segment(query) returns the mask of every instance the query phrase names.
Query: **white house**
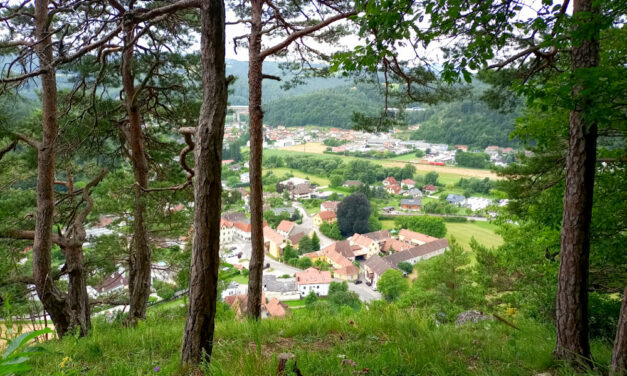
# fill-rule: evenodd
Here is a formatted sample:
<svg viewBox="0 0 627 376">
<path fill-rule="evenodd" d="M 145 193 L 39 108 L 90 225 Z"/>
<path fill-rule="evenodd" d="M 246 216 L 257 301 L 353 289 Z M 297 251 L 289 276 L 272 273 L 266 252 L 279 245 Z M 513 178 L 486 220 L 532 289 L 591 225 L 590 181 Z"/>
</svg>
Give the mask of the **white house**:
<svg viewBox="0 0 627 376">
<path fill-rule="evenodd" d="M 299 292 L 301 297 L 305 297 L 313 291 L 318 296 L 327 296 L 328 294 L 330 283 L 332 282 L 331 271 L 320 271 L 315 268 L 311 267 L 303 271 L 295 274 Z"/>
</svg>

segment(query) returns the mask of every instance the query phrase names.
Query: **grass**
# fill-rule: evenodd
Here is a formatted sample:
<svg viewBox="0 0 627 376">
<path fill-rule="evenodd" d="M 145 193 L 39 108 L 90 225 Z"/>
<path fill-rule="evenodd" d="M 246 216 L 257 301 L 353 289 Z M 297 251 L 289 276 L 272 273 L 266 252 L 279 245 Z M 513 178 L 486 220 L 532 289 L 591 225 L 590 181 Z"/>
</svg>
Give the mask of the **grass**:
<svg viewBox="0 0 627 376">
<path fill-rule="evenodd" d="M 239 283 L 240 284 L 248 284 L 248 277 L 240 274 L 241 275 L 237 275 L 230 279 L 230 281 L 234 281 Z"/>
<path fill-rule="evenodd" d="M 311 182 L 320 186 L 328 186 L 330 183 L 329 179 L 310 174 L 307 174 L 300 171 L 288 168 L 283 167 L 281 168 L 264 169 L 264 174 L 268 171 L 272 171 L 276 176 L 281 177 L 289 173 L 291 173 L 294 177 L 303 178 L 308 178 Z"/>
<path fill-rule="evenodd" d="M 254 321 L 240 321 L 221 310 L 216 326 L 215 343 L 210 365 L 205 367 L 208 375 L 275 375 L 278 353 L 290 352 L 296 355 L 298 367 L 304 375 L 350 375 L 368 368 L 368 375 L 481 375 L 524 376 L 550 371 L 555 375 L 575 375 L 572 371 L 553 360 L 551 353 L 554 343 L 554 331 L 551 327 L 521 318 L 517 323 L 521 330 L 517 331 L 496 321 L 460 326 L 452 324 L 436 325 L 430 316 L 413 309 L 401 309 L 394 305 L 378 303 L 358 312 L 343 310 L 339 313 L 311 311 L 299 308 L 291 318 Z M 183 375 L 179 363 L 186 307 L 177 307 L 149 311 L 147 319 L 135 328 L 126 328 L 117 323 L 108 324 L 99 319 L 95 321 L 92 333 L 86 338 L 69 337 L 43 345 L 49 351 L 34 358 L 33 375 L 154 375 L 154 367 L 161 367 L 160 375 Z M 593 342 L 594 359 L 601 364 L 609 364 L 611 346 Z M 66 356 L 72 358 L 63 369 L 59 365 Z"/>
<path fill-rule="evenodd" d="M 493 247 L 501 245 L 503 241 L 500 235 L 496 234 L 497 226 L 488 222 L 472 222 L 456 223 L 446 222 L 447 232 L 447 238 L 454 236 L 459 243 L 468 251 L 471 238 L 474 236 L 479 243 L 489 247 Z"/>
</svg>

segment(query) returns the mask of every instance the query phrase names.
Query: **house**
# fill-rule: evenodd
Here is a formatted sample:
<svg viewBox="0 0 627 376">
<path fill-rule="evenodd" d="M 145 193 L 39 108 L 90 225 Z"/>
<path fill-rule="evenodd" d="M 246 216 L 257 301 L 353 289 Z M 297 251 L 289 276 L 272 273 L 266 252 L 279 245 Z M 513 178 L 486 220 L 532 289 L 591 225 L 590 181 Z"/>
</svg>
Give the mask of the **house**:
<svg viewBox="0 0 627 376">
<path fill-rule="evenodd" d="M 234 223 L 223 218 L 221 218 L 220 227 L 220 244 L 227 244 L 232 242 L 233 241 L 234 233 Z"/>
<path fill-rule="evenodd" d="M 349 188 L 354 187 L 358 187 L 362 185 L 363 184 L 361 181 L 355 180 L 348 180 L 343 183 L 343 187 Z"/>
<path fill-rule="evenodd" d="M 286 245 L 285 238 L 279 233 L 268 226 L 263 228 L 264 242 L 265 247 L 269 254 L 275 258 L 279 258 L 282 254 L 283 250 Z"/>
<path fill-rule="evenodd" d="M 223 214 L 222 214 L 221 218 L 227 221 L 233 222 L 233 223 L 237 222 L 250 223 L 250 219 L 248 218 L 244 212 L 228 212 Z"/>
<path fill-rule="evenodd" d="M 301 184 L 297 185 L 290 191 L 289 191 L 291 199 L 293 200 L 304 199 L 310 199 L 313 190 L 309 184 L 305 183 L 306 184 Z"/>
<path fill-rule="evenodd" d="M 417 199 L 401 199 L 401 208 L 403 209 L 415 211 L 421 209 L 421 199 L 419 198 Z"/>
<path fill-rule="evenodd" d="M 384 242 L 383 246 L 381 247 L 381 251 L 388 254 L 394 252 L 399 252 L 407 250 L 415 246 L 416 245 L 408 243 L 392 238 L 387 238 Z"/>
<path fill-rule="evenodd" d="M 228 160 L 222 160 L 222 165 L 228 165 L 234 162 L 234 160 L 230 159 Z"/>
<path fill-rule="evenodd" d="M 331 211 L 337 213 L 337 210 L 340 203 L 339 201 L 324 201 L 326 202 L 322 202 L 320 206 L 320 211 Z"/>
<path fill-rule="evenodd" d="M 423 195 L 422 191 L 420 189 L 416 188 L 411 188 L 403 193 L 404 197 L 405 196 L 416 198 L 421 198 Z"/>
<path fill-rule="evenodd" d="M 327 296 L 328 294 L 329 286 L 332 280 L 331 273 L 330 271 L 320 271 L 315 268 L 311 267 L 303 271 L 295 274 L 298 287 L 301 297 L 305 297 L 313 291 L 317 296 Z"/>
<path fill-rule="evenodd" d="M 262 280 L 263 291 L 268 299 L 276 298 L 280 301 L 287 301 L 300 299 L 299 291 L 294 278 L 290 278 L 286 279 L 278 278 L 274 275 L 263 275 Z"/>
<path fill-rule="evenodd" d="M 390 194 L 400 194 L 402 190 L 401 186 L 397 184 L 392 184 L 394 185 L 389 185 L 386 187 L 386 191 Z"/>
<path fill-rule="evenodd" d="M 359 277 L 359 268 L 353 264 L 347 266 L 333 270 L 333 276 L 341 280 L 348 281 L 356 281 Z"/>
<path fill-rule="evenodd" d="M 376 286 L 380 277 L 389 269 L 398 269 L 398 264 L 402 262 L 407 262 L 414 265 L 418 262 L 444 253 L 448 247 L 448 242 L 445 238 L 417 246 L 382 257 L 375 255 L 362 264 L 364 271 L 364 276 L 367 282 L 376 290 Z"/>
<path fill-rule="evenodd" d="M 397 180 L 393 177 L 387 177 L 387 178 L 383 180 L 383 186 L 386 187 L 390 186 L 391 185 L 398 185 L 398 184 Z"/>
<path fill-rule="evenodd" d="M 250 240 L 251 238 L 251 224 L 249 223 L 239 222 L 239 221 L 234 223 L 233 228 L 233 233 L 235 238 L 238 238 L 242 240 Z"/>
<path fill-rule="evenodd" d="M 414 180 L 410 179 L 405 179 L 401 181 L 401 186 L 407 189 L 410 189 L 415 187 L 416 183 Z"/>
<path fill-rule="evenodd" d="M 468 152 L 468 145 L 455 145 L 455 148 L 458 150 L 460 150 L 464 152 Z"/>
<path fill-rule="evenodd" d="M 378 230 L 380 231 L 371 232 L 363 234 L 362 235 L 375 241 L 378 242 L 380 247 L 382 246 L 386 239 L 390 237 L 390 234 L 388 230 Z"/>
<path fill-rule="evenodd" d="M 440 239 L 431 236 L 420 233 L 405 229 L 401 229 L 398 235 L 400 241 L 405 241 L 403 242 L 419 245 L 429 243 Z"/>
<path fill-rule="evenodd" d="M 110 275 L 104 278 L 103 282 L 99 286 L 95 287 L 96 291 L 101 295 L 116 292 L 122 292 L 128 287 L 129 279 L 124 275 L 126 274 L 123 268 L 120 267 L 117 271 Z"/>
<path fill-rule="evenodd" d="M 279 225 L 278 224 L 276 231 L 284 237 L 288 237 L 292 231 L 293 231 L 296 226 L 296 223 L 286 220 L 282 220 Z"/>
<path fill-rule="evenodd" d="M 426 193 L 431 194 L 435 193 L 437 190 L 437 188 L 433 185 L 424 185 L 422 190 Z"/>
<path fill-rule="evenodd" d="M 289 314 L 289 310 L 286 304 L 280 302 L 277 298 L 272 298 L 269 302 L 264 294 L 262 294 L 261 315 L 262 318 L 281 318 L 286 316 Z M 243 318 L 247 316 L 248 302 L 247 304 L 248 296 L 246 295 L 233 295 L 229 296 L 226 296 L 224 300 L 231 308 L 236 313 L 236 317 Z"/>
<path fill-rule="evenodd" d="M 450 194 L 446 197 L 446 201 L 454 205 L 459 206 L 463 205 L 466 200 L 466 197 L 462 195 L 456 194 Z"/>
<path fill-rule="evenodd" d="M 354 244 L 360 248 L 353 252 L 356 258 L 368 259 L 368 258 L 379 253 L 380 249 L 379 243 L 371 238 L 360 234 L 356 234 L 348 239 L 352 247 Z"/>
<path fill-rule="evenodd" d="M 250 180 L 249 173 L 247 172 L 240 174 L 240 179 L 241 183 L 250 183 Z"/>
<path fill-rule="evenodd" d="M 324 223 L 333 223 L 337 221 L 337 217 L 335 212 L 329 211 L 321 211 L 323 212 L 316 213 L 313 218 L 314 225 L 319 226 L 323 224 Z"/>
</svg>

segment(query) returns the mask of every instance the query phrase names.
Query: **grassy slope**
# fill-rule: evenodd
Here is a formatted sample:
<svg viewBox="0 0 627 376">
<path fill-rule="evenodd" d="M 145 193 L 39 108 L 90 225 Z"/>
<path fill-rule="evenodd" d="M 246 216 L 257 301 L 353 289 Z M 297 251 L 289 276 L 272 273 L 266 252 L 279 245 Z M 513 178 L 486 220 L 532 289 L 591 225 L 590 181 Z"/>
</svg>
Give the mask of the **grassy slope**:
<svg viewBox="0 0 627 376">
<path fill-rule="evenodd" d="M 495 233 L 497 226 L 493 224 L 486 222 L 447 223 L 446 222 L 447 232 L 447 238 L 450 238 L 451 235 L 455 237 L 458 242 L 463 245 L 465 249 L 469 249 L 468 246 L 472 237 L 474 236 L 478 242 L 486 246 L 491 247 L 501 245 L 503 241 L 499 235 Z"/>
<path fill-rule="evenodd" d="M 298 365 L 304 375 L 350 375 L 355 370 L 370 369 L 369 375 L 531 375 L 554 368 L 561 375 L 572 375 L 572 371 L 562 368 L 552 360 L 551 351 L 554 345 L 553 330 L 546 326 L 524 320 L 517 322 L 522 330 L 516 331 L 497 322 L 457 327 L 452 324 L 437 326 L 425 315 L 413 310 L 401 310 L 392 305 L 377 304 L 369 310 L 336 314 L 298 309 L 291 319 L 274 319 L 252 322 L 223 318 L 217 323 L 215 347 L 208 375 L 272 375 L 276 369 L 276 355 L 281 352 L 296 353 Z M 169 375 L 183 374 L 178 367 L 185 308 L 170 304 L 168 309 L 158 308 L 151 310 L 146 321 L 131 329 L 96 321 L 93 332 L 89 337 L 80 339 L 69 337 L 60 342 L 52 342 L 44 345 L 50 352 L 36 357 L 33 375 L 53 375 L 70 374 L 56 372 L 78 370 L 76 374 L 121 376 L 134 375 L 155 375 L 154 367 L 162 368 L 158 374 Z M 610 346 L 593 343 L 595 359 L 601 364 L 609 363 Z M 62 369 L 58 367 L 64 357 L 71 357 L 71 361 Z M 345 357 L 355 362 L 357 367 L 347 366 L 341 361 Z"/>
</svg>

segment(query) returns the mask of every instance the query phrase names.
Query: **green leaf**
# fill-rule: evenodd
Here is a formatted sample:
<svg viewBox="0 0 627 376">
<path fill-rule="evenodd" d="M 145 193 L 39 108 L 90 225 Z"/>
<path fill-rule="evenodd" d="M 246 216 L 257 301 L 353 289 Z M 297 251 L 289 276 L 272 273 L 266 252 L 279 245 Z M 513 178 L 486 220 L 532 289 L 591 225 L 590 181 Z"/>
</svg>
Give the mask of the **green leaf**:
<svg viewBox="0 0 627 376">
<path fill-rule="evenodd" d="M 6 359 L 22 347 L 28 344 L 29 341 L 43 334 L 50 333 L 54 332 L 49 328 L 39 330 L 25 333 L 17 337 L 9 343 L 9 345 L 3 356 L 3 359 Z"/>
</svg>

